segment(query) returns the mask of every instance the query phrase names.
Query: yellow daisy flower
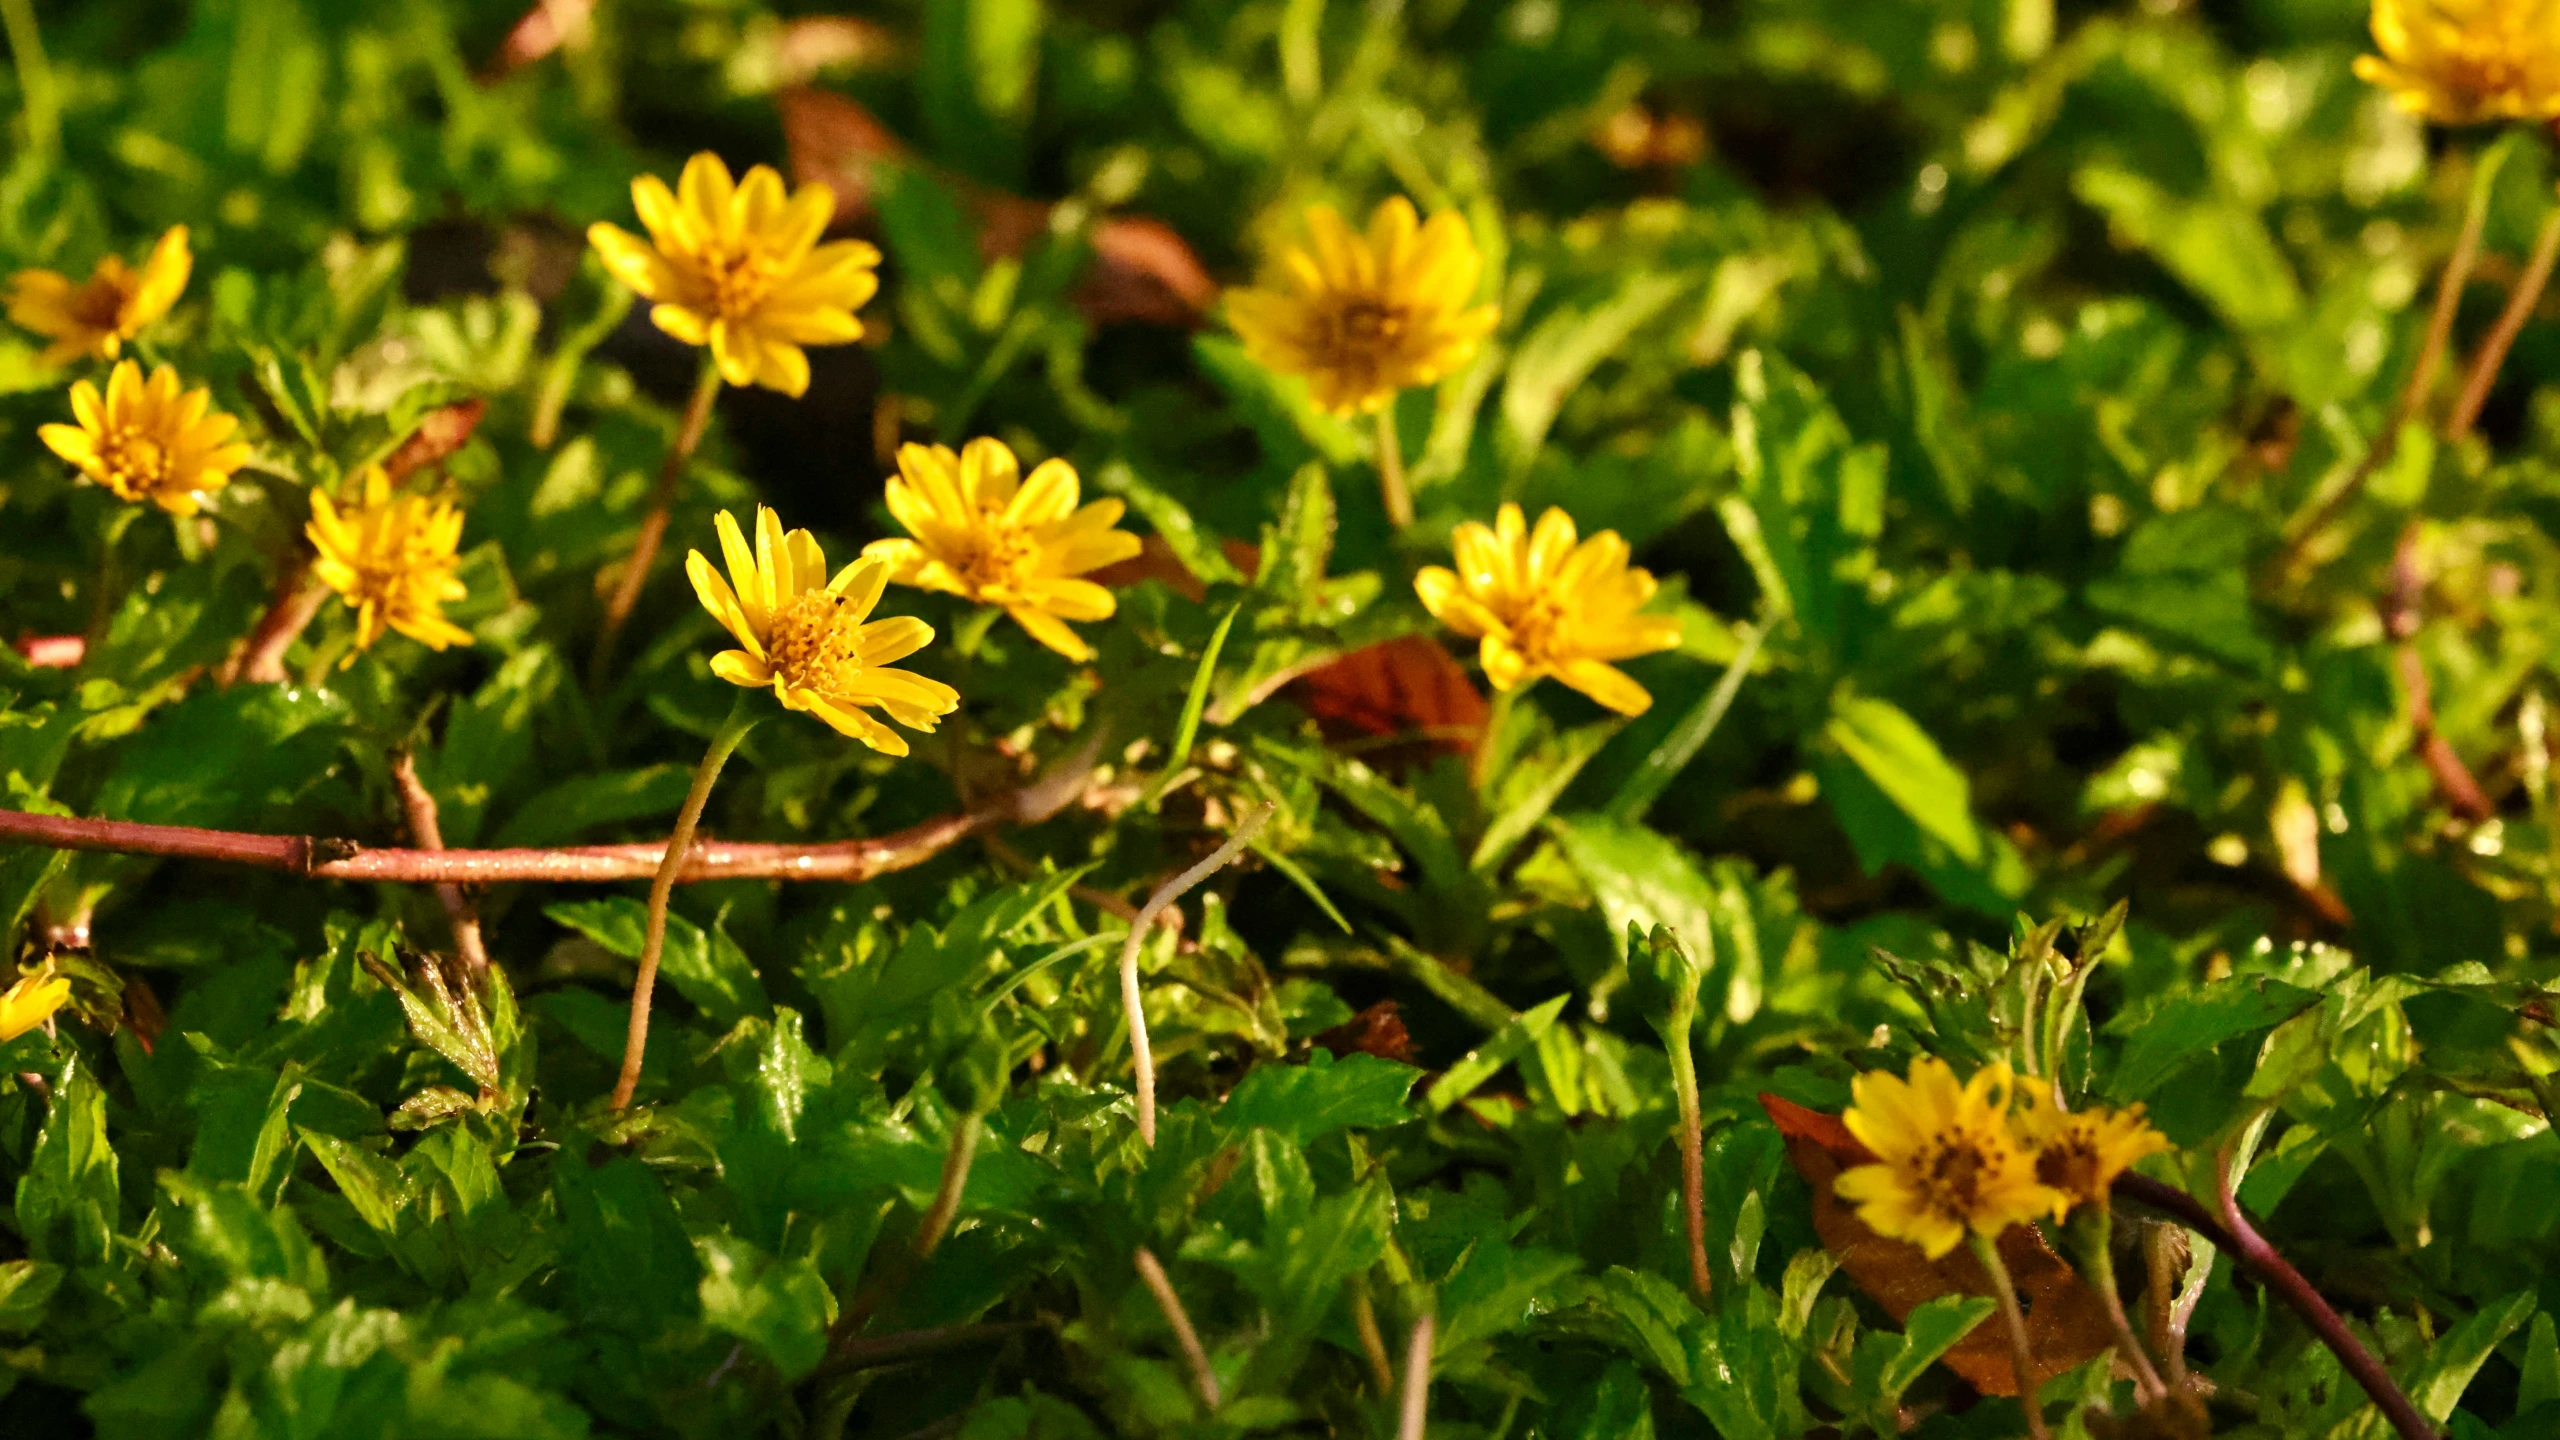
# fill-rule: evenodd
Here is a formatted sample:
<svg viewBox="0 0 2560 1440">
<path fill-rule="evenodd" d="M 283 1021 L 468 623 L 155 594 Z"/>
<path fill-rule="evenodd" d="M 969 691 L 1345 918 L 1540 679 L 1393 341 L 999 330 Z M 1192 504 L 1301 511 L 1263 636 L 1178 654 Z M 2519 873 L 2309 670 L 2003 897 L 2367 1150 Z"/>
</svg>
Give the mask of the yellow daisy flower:
<svg viewBox="0 0 2560 1440">
<path fill-rule="evenodd" d="M 1462 635 L 1480 638 L 1480 655 L 1488 680 L 1504 692 L 1545 675 L 1554 677 L 1623 715 L 1641 714 L 1652 704 L 1648 691 L 1609 662 L 1669 649 L 1680 641 L 1680 625 L 1674 618 L 1637 613 L 1657 589 L 1651 573 L 1628 565 L 1629 547 L 1615 531 L 1605 531 L 1577 543 L 1576 525 L 1561 509 L 1549 508 L 1530 533 L 1519 505 L 1504 504 L 1493 528 L 1473 521 L 1458 526 L 1452 541 L 1457 570 L 1427 566 L 1416 575 L 1415 590 L 1434 617 Z"/>
<path fill-rule="evenodd" d="M 394 489 L 385 470 L 371 465 L 360 474 L 361 502 L 345 509 L 318 488 L 311 493 L 313 516 L 305 532 L 319 554 L 312 572 L 358 612 L 358 651 L 368 648 L 389 628 L 438 650 L 472 642 L 471 634 L 443 618 L 442 605 L 468 594 L 455 574 L 463 516 L 453 505 Z"/>
<path fill-rule="evenodd" d="M 913 538 L 879 540 L 866 547 L 863 557 L 888 563 L 893 582 L 962 596 L 977 604 L 1000 606 L 1036 640 L 1075 661 L 1089 660 L 1094 653 L 1065 622 L 1107 620 L 1117 608 L 1111 591 L 1079 576 L 1140 553 L 1139 538 L 1114 528 L 1126 508 L 1119 499 L 1102 499 L 1078 508 L 1080 478 L 1064 460 L 1048 459 L 1023 480 L 1016 456 L 999 440 L 980 437 L 956 455 L 945 446 L 906 445 L 898 452 L 899 475 L 887 481 L 885 499 L 892 514 Z"/>
<path fill-rule="evenodd" d="M 2005 1062 L 1989 1065 L 1961 1084 L 1944 1061 L 1923 1055 L 1912 1064 L 1907 1081 L 1882 1071 L 1862 1074 L 1853 1081 L 1853 1103 L 1841 1118 L 1852 1134 L 1878 1157 L 1877 1162 L 1851 1168 L 1836 1177 L 1836 1193 L 1858 1206 L 1859 1218 L 1878 1234 L 1917 1244 L 1932 1260 L 1947 1254 L 1972 1230 L 1988 1238 L 2055 1209 L 2057 1194 L 2038 1179 L 2034 1160 L 2013 1133 L 2008 1117 L 2014 1078 Z"/>
<path fill-rule="evenodd" d="M 2056 1193 L 2053 1214 L 2058 1220 L 2074 1206 L 2085 1204 L 2107 1205 L 2114 1180 L 2143 1157 L 2175 1148 L 2168 1139 L 2144 1120 L 2144 1108 L 2138 1104 L 2120 1111 L 2095 1106 L 2079 1111 L 2066 1111 L 2057 1106 L 2041 1081 L 2031 1081 L 2023 1090 L 2014 1128 L 2020 1140 L 2032 1153 L 2037 1179 Z"/>
<path fill-rule="evenodd" d="M 47 424 L 38 433 L 48 447 L 90 479 L 128 502 L 150 501 L 180 516 L 196 514 L 202 496 L 222 490 L 251 455 L 251 446 L 230 440 L 238 427 L 234 417 L 212 409 L 209 389 L 187 390 L 174 368 L 162 366 L 146 381 L 138 364 L 128 359 L 113 367 L 103 396 L 90 381 L 79 381 L 71 388 L 70 401 L 77 425 Z"/>
<path fill-rule="evenodd" d="M 2369 28 L 2382 55 L 2358 57 L 2356 75 L 2388 91 L 2400 108 L 2441 124 L 2465 125 L 2497 120 L 2546 121 L 2560 116 L 2560 0 L 2374 0 Z"/>
<path fill-rule="evenodd" d="M 32 269 L 17 272 L 9 281 L 6 305 L 11 321 L 54 342 L 41 355 L 45 363 L 56 364 L 83 357 L 115 359 L 122 345 L 168 311 L 184 291 L 193 269 L 186 226 L 176 226 L 164 233 L 138 271 L 128 267 L 121 256 L 110 254 L 99 260 L 87 282 L 77 282 L 52 270 Z"/>
<path fill-rule="evenodd" d="M 36 974 L 22 977 L 0 994 L 0 1043 L 6 1043 L 47 1022 L 67 1000 L 71 987 L 68 979 L 51 973 L 49 968 Z"/>
<path fill-rule="evenodd" d="M 645 241 L 609 223 L 591 225 L 588 238 L 609 272 L 655 305 L 650 317 L 661 330 L 690 345 L 708 345 L 722 377 L 733 386 L 758 385 L 800 397 L 810 381 L 804 345 L 849 343 L 864 332 L 853 312 L 877 292 L 878 250 L 860 241 L 817 243 L 836 212 L 831 188 L 817 182 L 787 194 L 781 177 L 768 166 L 755 166 L 736 184 L 720 158 L 706 151 L 689 160 L 673 193 L 655 176 L 641 175 L 631 186 L 635 208 L 650 237 Z"/>
<path fill-rule="evenodd" d="M 1465 362 L 1498 321 L 1496 306 L 1472 304 L 1482 271 L 1482 259 L 1462 215 L 1445 211 L 1422 225 L 1411 202 L 1399 196 L 1379 205 L 1362 237 L 1329 205 L 1307 212 L 1309 246 L 1290 248 L 1263 287 L 1228 292 L 1227 318 L 1250 356 L 1271 370 L 1307 377 L 1317 406 L 1334 413 L 1381 410 L 1403 389 L 1432 383 Z"/>
<path fill-rule="evenodd" d="M 704 607 L 728 629 L 742 648 L 722 652 L 710 662 L 714 674 L 744 688 L 772 688 L 784 708 L 812 713 L 842 733 L 886 754 L 907 755 L 905 740 L 862 710 L 874 706 L 902 725 L 927 734 L 960 702 L 957 691 L 939 681 L 889 666 L 931 642 L 934 630 L 920 619 L 903 616 L 865 623 L 888 583 L 891 567 L 875 558 L 859 558 L 828 579 L 823 551 L 808 530 L 785 532 L 775 511 L 758 506 L 755 545 L 750 549 L 735 519 L 724 510 L 716 519 L 729 577 L 725 582 L 700 550 L 689 553 L 686 570 Z"/>
</svg>

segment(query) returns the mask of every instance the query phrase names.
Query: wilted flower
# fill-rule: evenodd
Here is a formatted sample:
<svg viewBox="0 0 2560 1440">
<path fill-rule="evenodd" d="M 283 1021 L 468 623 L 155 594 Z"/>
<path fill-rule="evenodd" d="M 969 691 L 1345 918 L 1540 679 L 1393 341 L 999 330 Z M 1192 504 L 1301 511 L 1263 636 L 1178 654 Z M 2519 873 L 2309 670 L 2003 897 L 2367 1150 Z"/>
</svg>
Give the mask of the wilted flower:
<svg viewBox="0 0 2560 1440">
<path fill-rule="evenodd" d="M 1634 716 L 1649 708 L 1652 698 L 1644 688 L 1609 662 L 1669 649 L 1679 642 L 1680 627 L 1675 618 L 1638 614 L 1657 587 L 1649 571 L 1628 567 L 1629 547 L 1614 530 L 1578 542 L 1575 523 L 1561 509 L 1549 508 L 1531 533 L 1517 504 L 1505 504 L 1492 528 L 1472 521 L 1458 526 L 1453 539 L 1455 570 L 1431 565 L 1417 573 L 1415 589 L 1432 615 L 1462 635 L 1480 638 L 1480 656 L 1490 683 L 1504 692 L 1542 676 L 1552 676 L 1614 710 Z"/>
<path fill-rule="evenodd" d="M 885 503 L 912 539 L 884 539 L 867 546 L 864 556 L 888 563 L 894 582 L 956 594 L 980 604 L 1000 606 L 1038 641 L 1075 661 L 1090 659 L 1093 652 L 1065 622 L 1109 619 L 1117 605 L 1111 592 L 1081 575 L 1140 553 L 1139 539 L 1114 527 L 1126 508 L 1117 498 L 1079 506 L 1079 477 L 1070 465 L 1053 457 L 1023 479 L 1016 456 L 998 439 L 971 440 L 957 456 L 945 446 L 905 445 L 898 454 L 899 474 L 886 483 Z"/>
<path fill-rule="evenodd" d="M 2055 1192 L 2054 1218 L 2081 1204 L 2107 1205 L 2114 1180 L 2143 1157 L 2173 1148 L 2169 1140 L 2146 1122 L 2141 1104 L 2118 1111 L 2097 1105 L 2078 1111 L 2062 1110 L 2036 1081 L 2022 1090 L 2015 1131 L 2032 1153 L 2038 1179 Z"/>
<path fill-rule="evenodd" d="M 2374 0 L 2369 28 L 2382 55 L 2358 57 L 2357 75 L 2389 92 L 2398 107 L 2444 125 L 2464 125 L 2497 120 L 2545 121 L 2560 116 L 2560 0 Z"/>
<path fill-rule="evenodd" d="M 192 267 L 187 228 L 179 225 L 164 233 L 138 271 L 128 267 L 120 255 L 101 257 L 88 280 L 80 283 L 52 270 L 32 269 L 17 272 L 8 283 L 7 308 L 11 321 L 53 341 L 41 357 L 49 365 L 83 357 L 114 359 L 125 342 L 170 310 L 187 285 Z"/>
<path fill-rule="evenodd" d="M 1446 211 L 1421 224 L 1410 201 L 1396 196 L 1377 207 L 1364 238 L 1329 206 L 1316 206 L 1306 214 L 1310 245 L 1290 248 L 1264 287 L 1232 291 L 1226 296 L 1227 317 L 1252 359 L 1273 370 L 1308 378 L 1316 405 L 1335 413 L 1381 410 L 1402 389 L 1432 383 L 1465 362 L 1499 318 L 1496 306 L 1472 304 L 1483 263 L 1463 216 Z"/>
<path fill-rule="evenodd" d="M 1853 1102 L 1842 1118 L 1849 1131 L 1878 1157 L 1877 1162 L 1851 1168 L 1836 1177 L 1836 1193 L 1857 1205 L 1859 1218 L 1878 1234 L 1915 1243 L 1932 1259 L 1945 1255 L 1971 1231 L 1989 1237 L 2055 1209 L 2058 1194 L 2039 1180 L 2033 1159 L 2012 1131 L 2009 1115 L 2013 1078 L 2006 1063 L 1990 1064 L 1962 1083 L 1943 1060 L 1923 1055 L 1911 1064 L 1908 1081 L 1884 1071 L 1861 1074 L 1852 1083 Z"/>
<path fill-rule="evenodd" d="M 631 186 L 635 208 L 650 237 L 645 241 L 609 223 L 591 225 L 588 238 L 610 273 L 655 304 L 650 317 L 660 329 L 688 344 L 709 346 L 722 378 L 734 386 L 760 385 L 797 397 L 810 382 L 805 345 L 847 343 L 864 333 L 853 312 L 877 291 L 878 250 L 858 240 L 818 244 L 836 209 L 832 190 L 816 182 L 787 195 L 782 178 L 768 166 L 755 166 L 735 185 L 719 157 L 705 151 L 689 160 L 674 193 L 656 176 L 640 176 Z"/>
<path fill-rule="evenodd" d="M 360 503 L 343 509 L 319 488 L 311 493 L 313 516 L 305 531 L 318 553 L 313 573 L 358 612 L 358 651 L 375 644 L 387 627 L 440 651 L 450 645 L 471 643 L 471 634 L 443 618 L 442 605 L 468 593 L 455 574 L 463 516 L 452 504 L 394 490 L 384 469 L 372 465 L 359 474 Z"/>
<path fill-rule="evenodd" d="M 202 496 L 223 489 L 251 454 L 251 446 L 230 440 L 238 427 L 234 417 L 212 409 L 209 389 L 187 390 L 174 368 L 162 366 L 146 381 L 138 364 L 128 359 L 112 368 L 104 395 L 88 380 L 77 381 L 69 394 L 76 425 L 47 424 L 38 433 L 47 446 L 95 482 L 128 502 L 150 501 L 179 516 L 195 514 Z"/>
<path fill-rule="evenodd" d="M 887 585 L 891 568 L 879 559 L 859 558 L 828 579 L 823 551 L 808 530 L 785 532 L 775 511 L 758 506 L 756 543 L 751 550 L 734 518 L 724 510 L 715 522 L 730 577 L 725 582 L 700 550 L 689 553 L 686 570 L 704 607 L 728 629 L 742 648 L 721 652 L 710 662 L 714 674 L 744 688 L 771 688 L 784 708 L 812 713 L 844 734 L 886 754 L 904 756 L 909 746 L 897 733 L 862 712 L 876 706 L 903 726 L 928 733 L 959 704 L 958 692 L 940 682 L 890 665 L 929 644 L 935 632 L 923 620 L 903 616 L 865 623 Z"/>
<path fill-rule="evenodd" d="M 71 987 L 68 979 L 52 973 L 49 967 L 35 974 L 23 976 L 0 994 L 0 1043 L 8 1042 L 48 1021 L 68 998 Z"/>
</svg>

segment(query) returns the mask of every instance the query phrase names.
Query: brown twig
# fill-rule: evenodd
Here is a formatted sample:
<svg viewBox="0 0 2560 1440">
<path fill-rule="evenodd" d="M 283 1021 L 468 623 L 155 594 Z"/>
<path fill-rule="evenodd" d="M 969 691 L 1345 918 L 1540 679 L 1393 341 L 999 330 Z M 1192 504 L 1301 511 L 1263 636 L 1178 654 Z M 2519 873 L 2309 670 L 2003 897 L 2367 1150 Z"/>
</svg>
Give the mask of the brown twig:
<svg viewBox="0 0 2560 1440">
<path fill-rule="evenodd" d="M 419 778 L 411 751 L 403 749 L 392 752 L 389 771 L 400 795 L 413 841 L 422 851 L 443 852 L 437 800 Z M 475 905 L 459 884 L 442 881 L 434 887 L 448 917 L 456 956 L 474 977 L 485 974 L 490 964 Z"/>
<path fill-rule="evenodd" d="M 677 434 L 663 464 L 631 552 L 606 607 L 590 669 L 590 687 L 600 687 L 609 670 L 620 633 L 637 602 L 669 524 L 682 473 L 702 438 L 722 383 L 720 373 L 706 351 L 697 385 L 681 418 Z"/>
<path fill-rule="evenodd" d="M 2418 557 L 2420 522 L 2412 521 L 2402 533 L 2393 558 L 2391 584 L 2381 607 L 2385 630 L 2396 643 L 2395 667 L 2410 708 L 2413 746 L 2426 764 L 2447 804 L 2464 819 L 2474 823 L 2488 819 L 2495 811 L 2466 764 L 2437 730 L 2431 683 L 2415 641 L 2420 626 L 2425 584 Z"/>
<path fill-rule="evenodd" d="M 1155 1138 L 1155 1074 L 1143 1010 L 1137 957 L 1157 915 L 1194 886 L 1233 860 L 1251 841 L 1277 807 L 1261 805 L 1242 817 L 1227 841 L 1205 859 L 1158 888 L 1132 921 L 1120 959 L 1120 977 L 1133 1057 L 1138 1126 L 1142 1140 L 1151 1147 Z"/>
<path fill-rule="evenodd" d="M 2556 263 L 2560 261 L 2560 206 L 2547 213 L 2526 268 L 2509 296 L 2510 300 L 2475 358 L 2455 408 L 2446 424 L 2447 439 L 2458 439 L 2469 433 L 2486 401 L 2511 346 L 2536 309 Z"/>
<path fill-rule="evenodd" d="M 838 1374 L 930 1358 L 1003 1340 L 1038 1327 L 1026 1321 L 945 1326 L 849 1340 L 838 1347 L 821 1374 Z"/>
<path fill-rule="evenodd" d="M 279 571 L 269 607 L 237 650 L 215 671 L 216 684 L 226 685 L 240 681 L 256 684 L 280 684 L 288 680 L 283 658 L 317 615 L 330 591 L 310 575 L 311 553 L 298 542 L 292 554 Z"/>
<path fill-rule="evenodd" d="M 1220 1404 L 1220 1387 L 1200 1338 L 1161 1264 L 1148 1248 L 1141 1247 L 1135 1252 L 1134 1264 L 1141 1279 L 1151 1293 L 1173 1332 L 1205 1407 L 1214 1412 Z"/>
</svg>

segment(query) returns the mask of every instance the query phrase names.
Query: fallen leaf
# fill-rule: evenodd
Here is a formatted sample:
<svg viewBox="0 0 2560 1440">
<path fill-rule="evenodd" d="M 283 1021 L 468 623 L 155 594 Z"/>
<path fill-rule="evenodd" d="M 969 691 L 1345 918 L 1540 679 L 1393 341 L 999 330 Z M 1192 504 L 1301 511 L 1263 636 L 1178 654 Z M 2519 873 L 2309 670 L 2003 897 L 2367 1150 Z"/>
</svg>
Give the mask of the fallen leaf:
<svg viewBox="0 0 2560 1440">
<path fill-rule="evenodd" d="M 1291 696 L 1316 719 L 1329 740 L 1365 737 L 1404 737 L 1424 740 L 1441 753 L 1465 754 L 1473 751 L 1488 716 L 1488 706 L 1462 666 L 1439 643 L 1424 637 L 1402 637 L 1348 653 L 1298 679 Z"/>
<path fill-rule="evenodd" d="M 1399 1002 L 1389 998 L 1370 1005 L 1348 1021 L 1314 1035 L 1311 1043 L 1340 1056 L 1359 1053 L 1404 1063 L 1414 1063 L 1415 1052 L 1410 1036 L 1401 1018 Z"/>
<path fill-rule="evenodd" d="M 1825 1245 L 1859 1288 L 1900 1322 L 1922 1303 L 1949 1294 L 1993 1296 L 1989 1275 L 1966 1248 L 1932 1261 L 1915 1245 L 1876 1234 L 1835 1194 L 1834 1181 L 1842 1170 L 1875 1158 L 1838 1119 L 1765 1093 L 1758 1099 L 1785 1140 L 1790 1160 L 1811 1191 L 1815 1228 Z M 2016 1226 L 2000 1236 L 1998 1247 L 2025 1309 L 2035 1376 L 2039 1385 L 2086 1362 L 2113 1345 L 2113 1330 L 2101 1300 L 2047 1244 L 2036 1226 Z M 2002 1324 L 1995 1318 L 1983 1323 L 1942 1357 L 1945 1364 L 1986 1395 L 2015 1396 L 2018 1392 L 2015 1370 Z"/>
</svg>

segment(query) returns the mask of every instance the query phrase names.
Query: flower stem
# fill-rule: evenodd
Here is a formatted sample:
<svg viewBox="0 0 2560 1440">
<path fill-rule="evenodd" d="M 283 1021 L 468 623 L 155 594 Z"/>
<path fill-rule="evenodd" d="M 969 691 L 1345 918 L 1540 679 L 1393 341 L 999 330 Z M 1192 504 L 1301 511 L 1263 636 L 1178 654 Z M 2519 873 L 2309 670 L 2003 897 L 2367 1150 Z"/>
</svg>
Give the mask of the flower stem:
<svg viewBox="0 0 2560 1440">
<path fill-rule="evenodd" d="M 2510 295 L 2509 302 L 2476 357 L 2445 431 L 2450 440 L 2468 434 L 2487 400 L 2508 351 L 2534 311 L 2560 257 L 2560 206 L 2547 213 L 2527 266 Z"/>
<path fill-rule="evenodd" d="M 1375 460 L 1385 509 L 1392 527 L 1401 530 L 1413 524 L 1415 514 L 1406 479 L 1394 414 L 1394 402 L 1390 401 L 1375 413 Z"/>
<path fill-rule="evenodd" d="M 2130 1323 L 2119 1292 L 2111 1248 L 2112 1234 L 2112 1208 L 2103 1201 L 2081 1205 L 2066 1228 L 2076 1244 L 2087 1281 L 2100 1296 L 2128 1365 L 2133 1369 L 2138 1403 L 2148 1406 L 2169 1392 Z"/>
<path fill-rule="evenodd" d="M 691 846 L 698 821 L 720 771 L 744 737 L 763 716 L 753 705 L 753 693 L 741 693 L 698 764 L 687 796 L 653 880 L 648 907 L 644 942 L 632 994 L 625 1055 L 610 1104 L 615 1113 L 627 1109 L 639 1081 L 648 1030 L 652 997 L 664 940 L 667 911 L 673 886 Z"/>
<path fill-rule="evenodd" d="M 1409 1342 L 1401 1401 L 1398 1440 L 1425 1440 L 1431 1366 L 1436 1340 L 1436 1316 L 1426 1309 L 1414 1323 Z"/>
<path fill-rule="evenodd" d="M 1708 1264 L 1703 1215 L 1703 1151 L 1701 1106 L 1695 1062 L 1689 1043 L 1689 1024 L 1685 1021 L 1676 1027 L 1678 1034 L 1665 1033 L 1665 1052 L 1670 1062 L 1679 1114 L 1683 1201 L 1691 1285 L 1702 1302 L 1711 1294 L 1712 1279 Z"/>
<path fill-rule="evenodd" d="M 2024 1315 L 2011 1277 L 1993 1239 L 1974 1231 L 1968 1235 L 1974 1252 L 1991 1280 L 2010 1341 L 2014 1369 L 2029 1435 L 2035 1440 L 2047 1440 L 2048 1433 L 2037 1394 L 2038 1387 L 2030 1342 L 2025 1326 Z"/>
<path fill-rule="evenodd" d="M 1173 1332 L 1205 1408 L 1215 1412 L 1221 1401 L 1218 1381 L 1199 1336 L 1160 1262 L 1148 1248 L 1141 1247 L 1135 1252 L 1134 1264 L 1140 1278 L 1152 1295 Z"/>
<path fill-rule="evenodd" d="M 1395 1390 L 1395 1375 L 1376 1316 L 1366 1275 L 1354 1276 L 1351 1287 L 1352 1319 L 1380 1397 L 1393 1394 Z"/>
<path fill-rule="evenodd" d="M 912 1252 L 917 1261 L 928 1260 L 948 1231 L 958 1211 L 977 1146 L 984 1130 L 983 1116 L 975 1113 L 960 1117 L 952 1132 L 937 1192 L 912 1242 Z"/>
<path fill-rule="evenodd" d="M 1517 687 L 1511 689 L 1495 689 L 1470 759 L 1469 770 L 1471 787 L 1481 792 L 1493 776 L 1495 757 L 1521 689 Z"/>
<path fill-rule="evenodd" d="M 666 532 L 684 468 L 700 442 L 722 383 L 716 364 L 706 350 L 694 391 L 680 420 L 677 435 L 667 455 L 629 557 L 607 605 L 590 670 L 590 688 L 600 688 L 610 667 L 619 634 L 635 605 Z"/>
<path fill-rule="evenodd" d="M 1121 955 L 1120 973 L 1134 1068 L 1138 1127 L 1143 1142 L 1152 1148 L 1156 1134 L 1154 1065 L 1143 1011 L 1138 956 L 1157 916 L 1184 893 L 1230 862 L 1249 844 L 1277 807 L 1265 804 L 1242 818 L 1227 841 L 1208 857 L 1158 888 L 1132 921 Z"/>
</svg>

